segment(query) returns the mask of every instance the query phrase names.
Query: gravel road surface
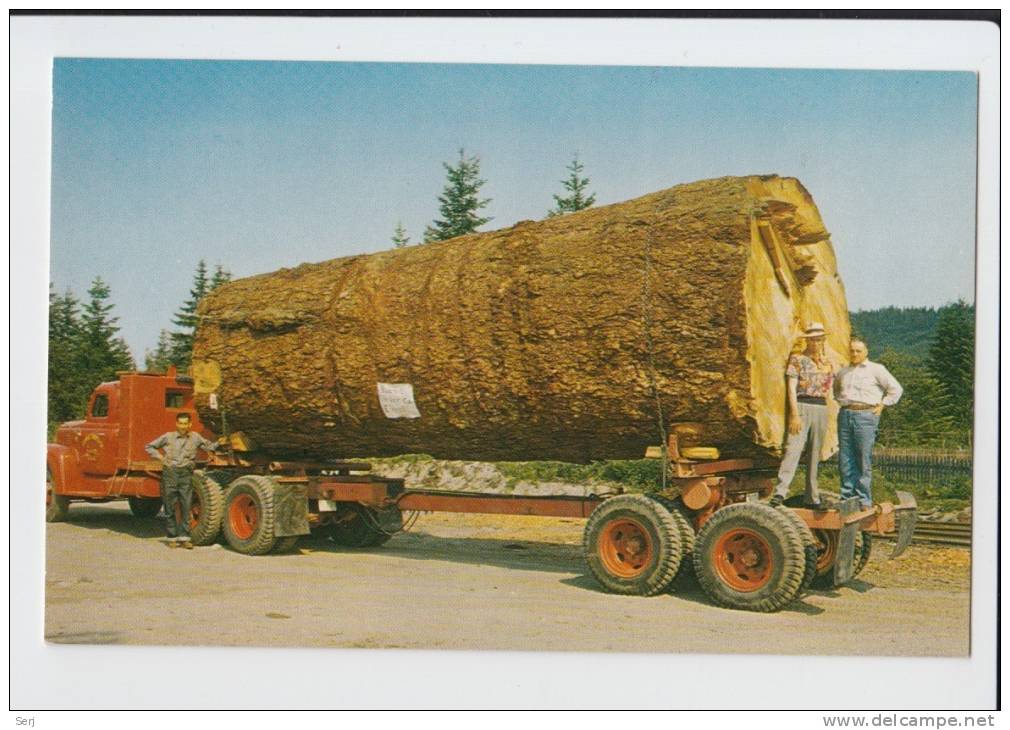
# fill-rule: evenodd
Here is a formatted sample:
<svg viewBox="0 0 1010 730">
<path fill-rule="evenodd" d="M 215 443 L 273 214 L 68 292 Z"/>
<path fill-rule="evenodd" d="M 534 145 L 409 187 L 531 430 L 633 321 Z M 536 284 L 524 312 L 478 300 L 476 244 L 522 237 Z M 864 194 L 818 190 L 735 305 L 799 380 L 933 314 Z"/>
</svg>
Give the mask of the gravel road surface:
<svg viewBox="0 0 1010 730">
<path fill-rule="evenodd" d="M 966 656 L 969 650 L 969 550 L 914 546 L 896 562 L 885 559 L 890 546 L 880 542 L 864 573 L 844 588 L 811 593 L 778 614 L 757 614 L 714 607 L 690 578 L 677 585 L 675 593 L 647 599 L 605 594 L 584 567 L 580 545 L 583 521 L 547 518 L 438 514 L 422 514 L 412 529 L 378 549 L 352 550 L 304 537 L 297 553 L 249 558 L 218 545 L 188 551 L 167 549 L 158 520 L 133 518 L 125 504 L 73 505 L 70 522 L 47 525 L 45 639 L 57 643 L 355 647 L 859 655 Z"/>
</svg>

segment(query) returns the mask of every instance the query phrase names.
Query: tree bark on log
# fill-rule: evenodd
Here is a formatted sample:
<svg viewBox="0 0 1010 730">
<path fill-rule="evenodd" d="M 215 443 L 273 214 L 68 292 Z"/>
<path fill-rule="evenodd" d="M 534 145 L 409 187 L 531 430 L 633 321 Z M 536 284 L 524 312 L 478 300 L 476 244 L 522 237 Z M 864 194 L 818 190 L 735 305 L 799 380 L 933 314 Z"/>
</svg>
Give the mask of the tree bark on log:
<svg viewBox="0 0 1010 730">
<path fill-rule="evenodd" d="M 609 458 L 641 458 L 647 446 L 660 444 L 660 427 L 686 421 L 703 425 L 701 444 L 719 446 L 725 456 L 751 456 L 767 462 L 780 453 L 785 427 L 785 364 L 807 321 L 818 320 L 828 329 L 827 351 L 837 366 L 843 361 L 849 337 L 848 310 L 830 239 L 811 196 L 796 179 L 773 176 L 712 179 L 678 186 L 630 201 L 446 241 L 303 265 L 224 284 L 202 302 L 193 359 L 220 364 L 219 409 L 210 409 L 207 395 L 197 397 L 200 418 L 220 432 L 223 411 L 230 431 L 241 430 L 267 452 L 288 458 L 348 458 L 422 452 L 445 459 L 586 461 Z M 418 418 L 387 418 L 378 394 L 378 383 L 412 385 Z M 833 430 L 821 456 L 836 450 Z"/>
</svg>

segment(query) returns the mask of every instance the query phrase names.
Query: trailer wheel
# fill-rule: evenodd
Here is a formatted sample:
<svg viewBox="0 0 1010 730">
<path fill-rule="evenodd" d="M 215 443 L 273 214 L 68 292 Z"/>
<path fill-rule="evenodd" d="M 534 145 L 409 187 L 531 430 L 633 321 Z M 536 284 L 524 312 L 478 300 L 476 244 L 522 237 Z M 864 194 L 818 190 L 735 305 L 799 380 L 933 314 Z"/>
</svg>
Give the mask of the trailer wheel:
<svg viewBox="0 0 1010 730">
<path fill-rule="evenodd" d="M 327 525 L 330 536 L 334 543 L 347 547 L 370 547 L 382 545 L 403 527 L 402 514 L 396 505 L 379 510 L 355 503 L 349 503 L 334 516 L 334 521 Z"/>
<path fill-rule="evenodd" d="M 828 590 L 838 586 L 834 580 L 834 566 L 836 559 L 839 541 L 839 532 L 835 530 L 814 530 L 818 550 L 817 571 L 813 584 L 817 588 Z M 856 577 L 865 567 L 869 559 L 872 548 L 872 538 L 868 532 L 861 531 L 856 533 L 854 549 L 852 578 Z"/>
<path fill-rule="evenodd" d="M 202 471 L 198 470 L 193 473 L 192 481 L 193 485 L 193 498 L 191 506 L 190 525 L 191 538 L 194 545 L 209 545 L 215 542 L 220 532 L 221 527 L 224 499 L 223 493 L 219 483 Z"/>
<path fill-rule="evenodd" d="M 286 536 L 284 537 L 277 538 L 274 546 L 271 552 L 274 554 L 279 554 L 291 552 L 295 547 L 300 536 Z"/>
<path fill-rule="evenodd" d="M 855 545 L 855 564 L 853 572 L 853 577 L 857 576 L 865 567 L 871 555 L 872 549 L 872 538 L 869 532 L 862 531 L 857 534 Z"/>
<path fill-rule="evenodd" d="M 156 498 L 134 497 L 132 496 L 127 498 L 130 509 L 133 515 L 139 518 L 151 518 L 156 516 L 162 508 L 162 500 Z"/>
<path fill-rule="evenodd" d="M 810 531 L 814 538 L 816 555 L 814 576 L 811 580 L 811 585 L 816 589 L 829 590 L 837 586 L 834 581 L 834 567 L 836 560 L 839 537 L 838 530 L 811 529 Z M 865 567 L 870 555 L 871 539 L 868 533 L 858 532 L 855 541 L 853 578 Z M 803 507 L 804 498 L 801 494 L 789 497 L 785 502 L 785 506 Z M 840 495 L 835 492 L 820 490 L 820 497 L 836 503 L 840 500 Z"/>
<path fill-rule="evenodd" d="M 47 465 L 46 476 L 46 509 L 45 514 L 46 522 L 60 522 L 68 519 L 70 502 L 69 498 L 62 495 L 56 494 L 56 482 L 51 470 Z"/>
<path fill-rule="evenodd" d="M 783 506 L 778 509 L 790 519 L 802 539 L 804 550 L 804 571 L 799 594 L 804 593 L 810 586 L 817 573 L 818 554 L 817 543 L 812 532 L 805 522 L 794 512 L 790 508 Z"/>
<path fill-rule="evenodd" d="M 681 527 L 672 513 L 659 501 L 643 495 L 622 495 L 607 499 L 597 506 L 587 521 L 583 537 L 584 554 L 590 570 L 601 584 L 610 592 L 628 595 L 653 596 L 666 590 L 676 576 L 682 559 Z"/>
<path fill-rule="evenodd" d="M 675 499 L 661 498 L 655 498 L 668 509 L 677 526 L 681 542 L 681 559 L 680 566 L 672 586 L 693 571 L 693 554 L 695 543 L 695 533 L 692 520 L 687 509 L 683 504 L 679 497 Z"/>
<path fill-rule="evenodd" d="M 224 499 L 223 531 L 229 545 L 237 552 L 248 555 L 262 555 L 272 551 L 277 541 L 274 532 L 274 484 L 268 477 L 247 475 L 233 481 Z"/>
<path fill-rule="evenodd" d="M 795 599 L 800 589 L 805 569 L 805 555 L 802 539 L 789 518 L 774 508 L 760 503 L 737 503 L 717 510 L 702 528 L 697 537 L 694 559 L 695 570 L 702 588 L 715 602 L 728 607 L 763 612 L 777 611 Z"/>
</svg>

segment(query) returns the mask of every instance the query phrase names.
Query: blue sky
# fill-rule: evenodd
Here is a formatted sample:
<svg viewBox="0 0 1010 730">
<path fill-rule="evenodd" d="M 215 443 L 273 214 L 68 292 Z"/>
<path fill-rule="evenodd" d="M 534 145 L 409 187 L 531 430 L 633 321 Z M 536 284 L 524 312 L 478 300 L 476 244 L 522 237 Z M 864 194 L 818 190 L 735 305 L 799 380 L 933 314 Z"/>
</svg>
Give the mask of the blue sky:
<svg viewBox="0 0 1010 730">
<path fill-rule="evenodd" d="M 726 175 L 775 173 L 798 177 L 812 194 L 831 233 L 852 310 L 887 306 L 936 306 L 961 298 L 973 300 L 977 77 L 968 73 L 499 65 L 462 65 L 58 59 L 54 62 L 51 281 L 82 296 L 96 274 L 110 283 L 123 334 L 139 363 L 188 293 L 197 260 L 222 264 L 239 277 L 330 258 L 388 248 L 395 225 L 401 220 L 415 243 L 434 216 L 444 179 L 443 161 L 455 161 L 460 147 L 480 157 L 491 229 L 545 216 L 573 154 L 578 151 L 599 204 L 618 202 L 684 182 Z"/>
</svg>

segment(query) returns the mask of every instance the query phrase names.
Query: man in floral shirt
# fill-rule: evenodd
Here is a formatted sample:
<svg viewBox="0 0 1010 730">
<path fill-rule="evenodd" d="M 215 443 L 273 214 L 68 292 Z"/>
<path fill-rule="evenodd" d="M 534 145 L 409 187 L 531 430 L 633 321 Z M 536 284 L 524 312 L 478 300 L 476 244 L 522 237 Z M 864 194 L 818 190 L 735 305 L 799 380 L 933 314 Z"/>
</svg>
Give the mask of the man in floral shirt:
<svg viewBox="0 0 1010 730">
<path fill-rule="evenodd" d="M 825 355 L 825 330 L 820 322 L 811 322 L 805 330 L 806 347 L 804 353 L 791 355 L 786 369 L 788 402 L 787 436 L 784 454 L 778 474 L 778 481 L 770 504 L 777 507 L 783 503 L 804 450 L 808 449 L 805 498 L 805 505 L 815 509 L 822 509 L 818 490 L 817 475 L 821 449 L 828 428 L 827 397 L 832 390 L 833 370 Z"/>
</svg>

